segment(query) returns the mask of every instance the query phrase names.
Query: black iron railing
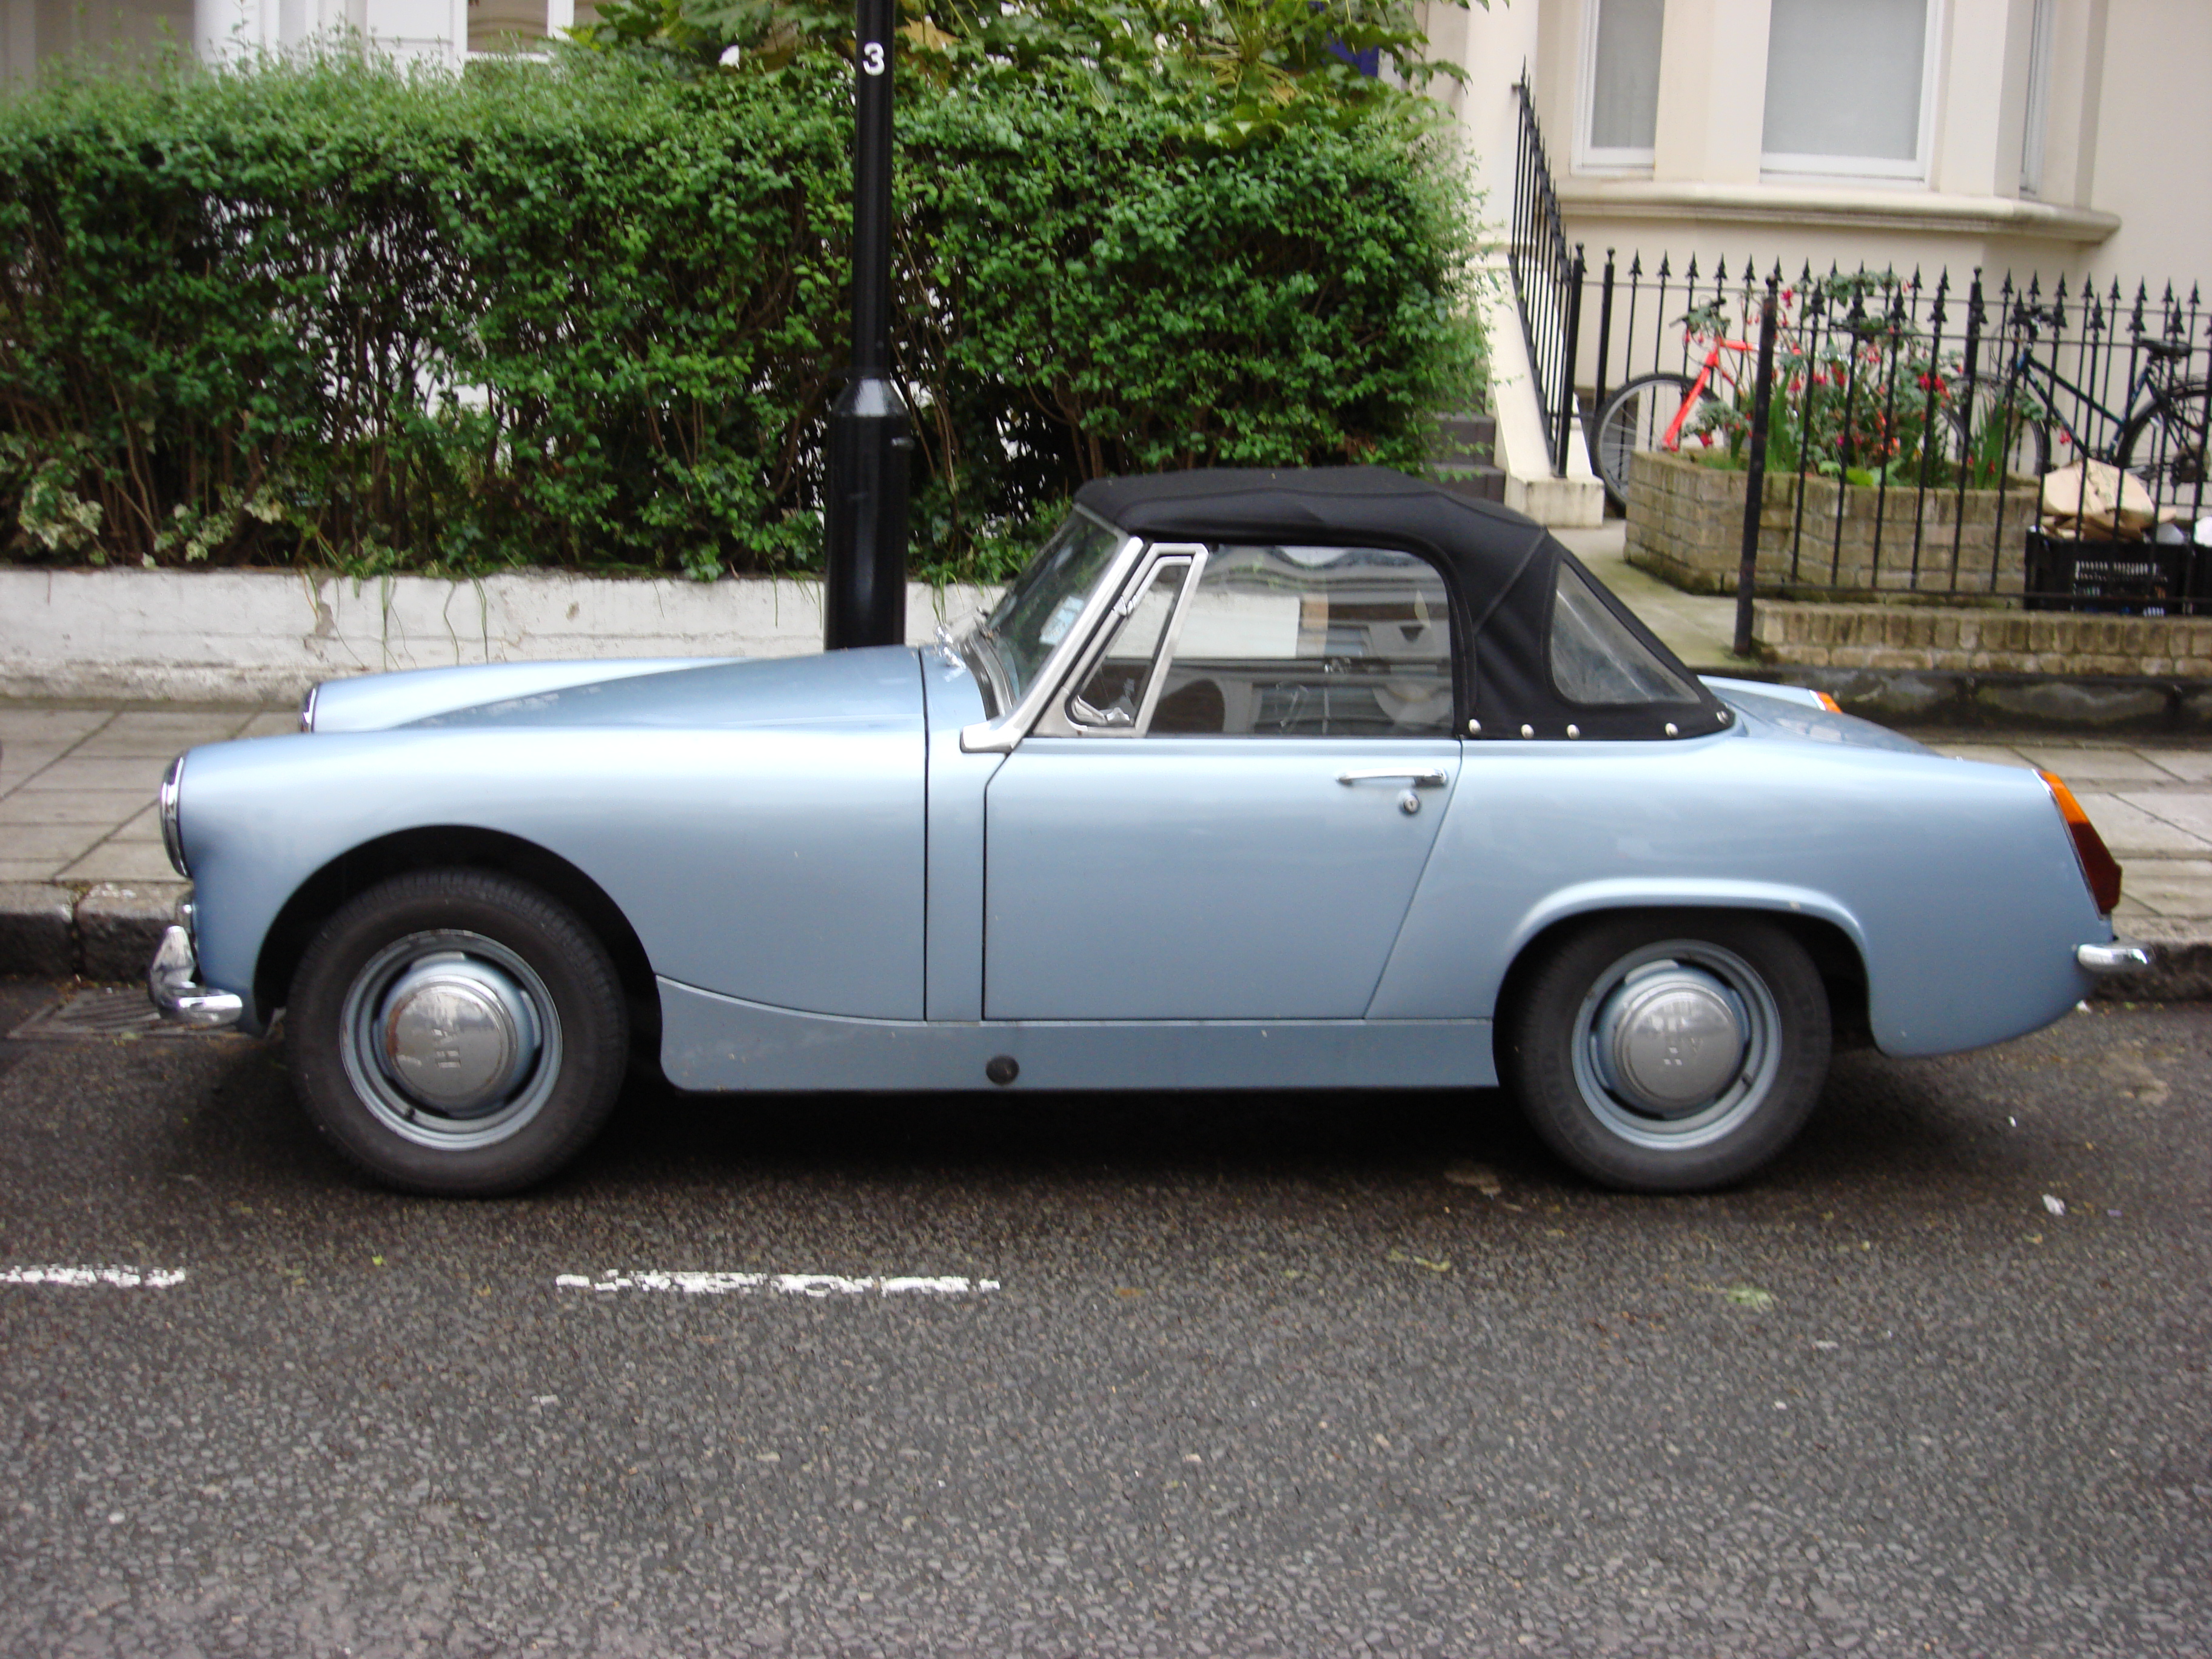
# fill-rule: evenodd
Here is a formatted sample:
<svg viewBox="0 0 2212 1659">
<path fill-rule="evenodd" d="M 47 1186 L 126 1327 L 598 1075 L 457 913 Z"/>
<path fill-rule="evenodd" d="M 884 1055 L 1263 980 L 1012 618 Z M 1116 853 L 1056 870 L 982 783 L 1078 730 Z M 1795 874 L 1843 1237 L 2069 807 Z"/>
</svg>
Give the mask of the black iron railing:
<svg viewBox="0 0 2212 1659">
<path fill-rule="evenodd" d="M 1519 118 L 1512 215 L 1508 261 L 1536 392 L 1543 411 L 1545 439 L 1553 473 L 1563 477 L 1576 414 L 1574 371 L 1578 352 L 1584 271 L 1582 246 L 1568 244 L 1525 71 L 1515 89 Z"/>
<path fill-rule="evenodd" d="M 1750 554 L 1761 591 L 1828 594 L 1984 596 L 2031 606 L 2212 615 L 2212 547 L 2196 537 L 2209 512 L 2206 428 L 2212 404 L 2212 320 L 2194 289 L 2184 298 L 2138 283 L 1967 279 L 1832 269 L 1825 276 L 1741 265 L 1617 262 L 1610 251 L 1596 289 L 1597 347 L 1584 371 L 1595 383 L 1592 456 L 1609 489 L 1629 501 L 1632 558 L 1653 544 L 1640 524 L 1671 511 L 1662 496 L 1684 495 L 1682 462 L 1764 474 L 1764 501 Z M 2094 463 L 2085 514 L 2066 516 L 2043 477 L 2083 459 Z M 1772 380 L 1762 387 L 1756 366 L 1765 299 L 1774 298 Z M 1677 465 L 1653 467 L 1644 488 L 1631 485 L 1637 456 L 1670 454 Z M 1754 459 L 1753 429 L 1763 394 L 1769 419 Z"/>
</svg>

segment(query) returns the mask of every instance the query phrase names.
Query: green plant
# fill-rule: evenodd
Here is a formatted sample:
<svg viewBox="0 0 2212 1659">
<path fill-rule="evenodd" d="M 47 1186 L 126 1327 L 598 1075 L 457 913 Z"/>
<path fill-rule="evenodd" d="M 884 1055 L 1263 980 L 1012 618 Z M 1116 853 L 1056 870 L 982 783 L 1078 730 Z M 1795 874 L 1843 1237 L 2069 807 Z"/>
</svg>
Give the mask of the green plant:
<svg viewBox="0 0 2212 1659">
<path fill-rule="evenodd" d="M 1459 66 L 1431 59 L 1420 7 L 1401 0 L 900 0 L 902 50 L 908 72 L 941 84 L 1039 86 L 1095 104 L 1128 102 L 1179 112 L 1183 135 L 1233 146 L 1298 122 L 1354 120 L 1382 109 L 1412 120 L 1432 120 L 1437 111 L 1418 94 L 1436 77 L 1465 78 Z M 594 50 L 662 56 L 695 74 L 776 72 L 805 55 L 851 56 L 854 18 L 843 0 L 608 0 L 575 36 Z M 1390 71 L 1389 79 L 1361 69 L 1360 58 Z"/>
<path fill-rule="evenodd" d="M 1781 317 L 1768 421 L 1766 465 L 1770 473 L 1802 471 L 1863 486 L 1947 486 L 1995 487 L 2021 421 L 2042 416 L 2017 393 L 2010 404 L 1987 399 L 1963 411 L 1953 395 L 1962 369 L 1955 349 L 1938 355 L 1912 316 L 1900 279 L 1887 270 L 1832 275 L 1780 291 Z M 1754 378 L 1745 371 L 1731 391 L 1703 404 L 1698 420 L 1709 463 L 1737 470 L 1747 465 Z M 1681 320 L 1691 340 L 1701 343 L 1741 328 L 1741 338 L 1758 338 L 1756 306 L 1747 301 L 1740 324 L 1717 299 L 1689 312 Z"/>
<path fill-rule="evenodd" d="M 845 69 L 832 53 L 797 54 L 778 71 L 696 75 L 641 52 L 575 53 L 557 63 L 481 66 L 458 81 L 332 58 L 228 73 L 53 82 L 0 107 L 0 557 L 42 562 L 323 565 L 366 575 L 405 568 L 473 574 L 524 565 L 711 574 L 808 568 L 817 560 L 823 427 L 845 361 L 850 130 Z M 917 418 L 914 565 L 937 577 L 993 577 L 1016 565 L 1084 479 L 1109 471 L 1212 463 L 1418 462 L 1428 412 L 1468 398 L 1479 345 L 1465 317 L 1469 249 L 1463 191 L 1440 131 L 1391 118 L 1286 126 L 1264 146 L 1210 144 L 1172 106 L 1063 98 L 1013 78 L 916 79 L 901 106 L 896 367 Z"/>
</svg>

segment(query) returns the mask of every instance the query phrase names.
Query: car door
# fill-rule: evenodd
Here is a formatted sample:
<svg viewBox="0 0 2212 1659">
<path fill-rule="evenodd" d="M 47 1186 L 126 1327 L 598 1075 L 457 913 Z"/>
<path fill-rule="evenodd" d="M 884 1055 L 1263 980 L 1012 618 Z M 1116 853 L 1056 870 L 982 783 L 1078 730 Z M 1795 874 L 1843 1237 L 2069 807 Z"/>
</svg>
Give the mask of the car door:
<svg viewBox="0 0 2212 1659">
<path fill-rule="evenodd" d="M 1454 724 L 1452 612 L 1439 572 L 1413 554 L 1370 547 L 1226 547 L 1159 550 L 1137 570 L 1093 653 L 990 781 L 986 799 L 985 1018 L 1097 1020 L 1358 1018 L 1366 1012 L 1435 840 L 1460 769 Z"/>
</svg>

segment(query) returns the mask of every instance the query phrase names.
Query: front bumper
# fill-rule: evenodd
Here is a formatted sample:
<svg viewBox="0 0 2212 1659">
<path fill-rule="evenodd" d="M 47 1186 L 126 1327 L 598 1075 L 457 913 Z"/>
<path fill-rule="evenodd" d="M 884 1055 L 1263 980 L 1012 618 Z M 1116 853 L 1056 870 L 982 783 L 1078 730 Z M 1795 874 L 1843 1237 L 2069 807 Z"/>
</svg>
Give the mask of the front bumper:
<svg viewBox="0 0 2212 1659">
<path fill-rule="evenodd" d="M 199 1029 L 221 1029 L 238 1024 L 244 1012 L 243 998 L 234 993 L 210 989 L 196 982 L 197 962 L 191 935 L 184 925 L 168 926 L 148 970 L 148 989 L 152 1004 L 164 1020 Z"/>
<path fill-rule="evenodd" d="M 2080 967 L 2100 975 L 2147 969 L 2153 964 L 2149 947 L 2139 942 L 2116 938 L 2110 945 L 2087 944 L 2078 946 L 2075 954 Z"/>
</svg>

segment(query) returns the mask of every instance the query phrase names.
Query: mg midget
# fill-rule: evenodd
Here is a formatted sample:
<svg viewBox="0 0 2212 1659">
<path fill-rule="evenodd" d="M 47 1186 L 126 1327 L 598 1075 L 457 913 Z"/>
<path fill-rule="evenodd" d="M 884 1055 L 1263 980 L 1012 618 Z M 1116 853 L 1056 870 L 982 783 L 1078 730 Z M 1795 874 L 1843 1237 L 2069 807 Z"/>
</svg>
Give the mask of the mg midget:
<svg viewBox="0 0 2212 1659">
<path fill-rule="evenodd" d="M 785 659 L 511 663 L 331 680 L 307 697 L 298 736 L 195 748 L 173 764 L 160 797 L 169 854 L 195 890 L 149 971 L 153 999 L 173 1018 L 262 1032 L 281 1009 L 299 1097 L 327 1140 L 374 1178 L 421 1193 L 495 1194 L 543 1179 L 587 1145 L 641 1056 L 683 1091 L 1508 1089 L 1549 1146 L 1585 1176 L 1626 1189 L 1681 1192 L 1741 1180 L 1778 1154 L 1813 1111 L 1837 1040 L 1916 1057 L 2002 1041 L 2051 1023 L 2106 973 L 2148 961 L 2112 928 L 2121 872 L 2062 781 L 2035 772 L 1942 757 L 1800 690 L 1693 675 L 1553 537 L 1521 516 L 1381 468 L 1191 472 L 1097 481 L 987 618 L 930 648 L 877 647 Z"/>
</svg>

